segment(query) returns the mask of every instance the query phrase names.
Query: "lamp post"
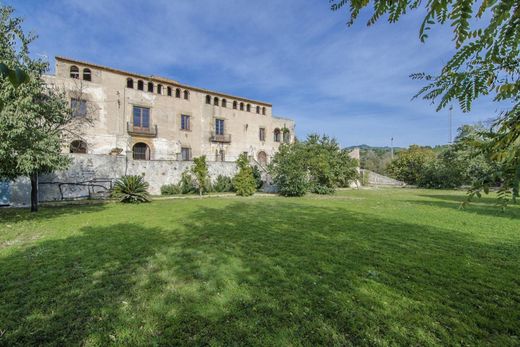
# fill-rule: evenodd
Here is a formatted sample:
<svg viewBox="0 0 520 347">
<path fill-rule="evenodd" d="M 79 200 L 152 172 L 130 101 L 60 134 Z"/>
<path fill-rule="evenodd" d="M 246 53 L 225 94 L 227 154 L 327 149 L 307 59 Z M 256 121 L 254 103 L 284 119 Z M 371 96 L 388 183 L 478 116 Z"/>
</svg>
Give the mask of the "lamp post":
<svg viewBox="0 0 520 347">
<path fill-rule="evenodd" d="M 393 142 L 394 138 L 392 136 L 391 138 L 391 158 L 393 161 L 394 157 L 394 153 Z"/>
<path fill-rule="evenodd" d="M 450 105 L 449 112 L 449 144 L 452 144 L 452 113 L 453 105 Z"/>
</svg>

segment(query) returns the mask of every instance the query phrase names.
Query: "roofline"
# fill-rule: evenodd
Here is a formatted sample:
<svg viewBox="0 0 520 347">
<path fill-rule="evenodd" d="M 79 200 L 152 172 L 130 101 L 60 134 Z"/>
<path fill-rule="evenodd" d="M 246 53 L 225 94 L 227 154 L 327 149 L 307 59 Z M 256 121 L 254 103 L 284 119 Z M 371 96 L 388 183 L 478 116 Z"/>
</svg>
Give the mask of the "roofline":
<svg viewBox="0 0 520 347">
<path fill-rule="evenodd" d="M 175 86 L 186 88 L 196 91 L 204 93 L 208 93 L 224 97 L 232 98 L 265 106 L 272 107 L 272 104 L 267 102 L 251 99 L 246 98 L 224 93 L 214 91 L 202 88 L 192 86 L 185 84 L 180 83 L 177 81 L 157 76 L 148 76 L 126 71 L 113 68 L 92 63 L 73 59 L 61 56 L 55 56 L 55 60 L 84 65 L 95 68 L 101 69 L 115 73 L 133 77 L 148 80 L 152 80 L 158 82 L 166 83 Z"/>
<path fill-rule="evenodd" d="M 272 118 L 280 120 L 291 121 L 289 122 L 294 122 L 294 120 L 289 118 L 278 116 L 273 115 Z"/>
</svg>

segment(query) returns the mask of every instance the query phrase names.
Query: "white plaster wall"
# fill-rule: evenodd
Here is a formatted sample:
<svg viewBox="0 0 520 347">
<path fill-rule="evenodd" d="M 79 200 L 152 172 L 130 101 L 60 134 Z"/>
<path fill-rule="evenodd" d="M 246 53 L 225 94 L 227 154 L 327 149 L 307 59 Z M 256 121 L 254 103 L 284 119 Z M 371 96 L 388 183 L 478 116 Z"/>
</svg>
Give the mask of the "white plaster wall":
<svg viewBox="0 0 520 347">
<path fill-rule="evenodd" d="M 39 200 L 43 202 L 61 200 L 62 196 L 66 199 L 78 199 L 91 197 L 98 198 L 106 197 L 114 181 L 124 175 L 144 175 L 145 179 L 150 185 L 149 192 L 155 195 L 160 194 L 160 187 L 165 184 L 178 183 L 184 170 L 191 168 L 193 161 L 159 160 L 141 161 L 129 159 L 124 155 L 117 156 L 88 154 L 69 154 L 74 159 L 68 170 L 39 176 Z M 26 206 L 30 204 L 30 181 L 23 176 L 10 184 L 11 196 L 11 206 Z M 214 181 L 218 175 L 233 177 L 237 171 L 235 162 L 208 162 L 209 177 Z"/>
</svg>

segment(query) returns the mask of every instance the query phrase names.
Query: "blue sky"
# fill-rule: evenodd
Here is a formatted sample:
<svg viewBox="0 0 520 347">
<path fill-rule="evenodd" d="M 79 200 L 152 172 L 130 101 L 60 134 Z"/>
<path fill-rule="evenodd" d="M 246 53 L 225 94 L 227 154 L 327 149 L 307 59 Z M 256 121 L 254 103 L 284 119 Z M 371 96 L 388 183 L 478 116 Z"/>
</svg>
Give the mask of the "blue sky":
<svg viewBox="0 0 520 347">
<path fill-rule="evenodd" d="M 429 101 L 410 99 L 424 82 L 411 80 L 408 75 L 414 72 L 437 73 L 454 51 L 449 27 L 434 27 L 426 44 L 418 40 L 418 28 L 422 17 L 420 12 L 413 13 L 394 25 L 383 21 L 371 27 L 366 27 L 364 17 L 349 29 L 345 24 L 347 17 L 345 12 L 330 12 L 328 1 L 276 0 L 198 0 L 114 1 L 106 0 L 0 1 L 14 7 L 18 16 L 25 17 L 24 28 L 40 35 L 32 47 L 32 54 L 47 56 L 53 66 L 54 56 L 60 55 L 148 75 L 161 75 L 189 84 L 273 103 L 273 114 L 295 119 L 298 138 L 312 132 L 324 133 L 336 137 L 343 146 L 366 144 L 381 146 L 389 145 L 392 136 L 396 146 L 444 144 L 448 142 L 448 110 L 437 113 Z M 463 115 L 455 106 L 453 112 L 453 127 L 491 118 L 499 107 L 489 100 L 483 100 L 475 104 L 471 113 Z"/>
</svg>

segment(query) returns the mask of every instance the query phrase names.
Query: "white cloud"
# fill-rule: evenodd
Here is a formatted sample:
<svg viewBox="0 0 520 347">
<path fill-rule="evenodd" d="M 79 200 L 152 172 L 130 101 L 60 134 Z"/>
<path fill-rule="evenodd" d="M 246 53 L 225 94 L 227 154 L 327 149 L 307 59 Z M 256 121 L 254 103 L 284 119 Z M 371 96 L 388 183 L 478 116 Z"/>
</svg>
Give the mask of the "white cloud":
<svg viewBox="0 0 520 347">
<path fill-rule="evenodd" d="M 254 2 L 246 0 L 212 1 L 155 1 L 57 0 L 46 3 L 10 1 L 27 17 L 26 27 L 38 32 L 41 38 L 34 46 L 34 54 L 64 55 L 146 74 L 162 75 L 200 86 L 273 102 L 277 114 L 296 118 L 299 137 L 310 131 L 326 132 L 338 137 L 344 145 L 358 143 L 385 144 L 392 135 L 404 145 L 416 142 L 430 144 L 446 142 L 444 119 L 446 114 L 436 114 L 434 108 L 422 100 L 409 101 L 422 84 L 407 77 L 410 73 L 422 71 L 436 72 L 454 50 L 449 27 L 436 27 L 425 45 L 417 40 L 421 13 L 412 14 L 396 24 L 379 23 L 367 29 L 362 20 L 351 28 L 345 26 L 346 14 L 330 12 L 327 2 L 315 3 L 295 0 Z M 470 117 L 456 117 L 468 121 L 488 118 L 495 106 L 483 101 Z"/>
</svg>

